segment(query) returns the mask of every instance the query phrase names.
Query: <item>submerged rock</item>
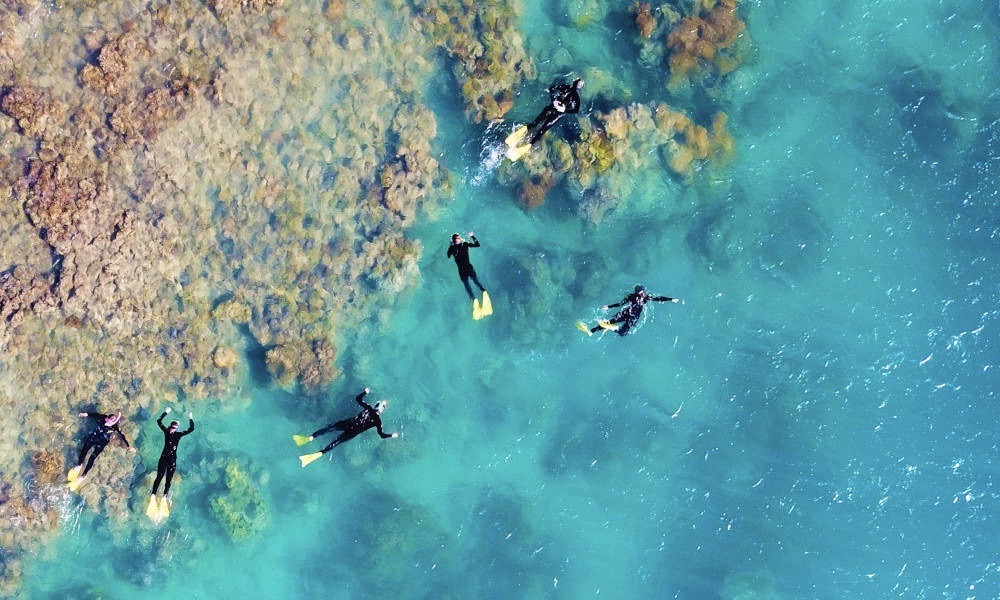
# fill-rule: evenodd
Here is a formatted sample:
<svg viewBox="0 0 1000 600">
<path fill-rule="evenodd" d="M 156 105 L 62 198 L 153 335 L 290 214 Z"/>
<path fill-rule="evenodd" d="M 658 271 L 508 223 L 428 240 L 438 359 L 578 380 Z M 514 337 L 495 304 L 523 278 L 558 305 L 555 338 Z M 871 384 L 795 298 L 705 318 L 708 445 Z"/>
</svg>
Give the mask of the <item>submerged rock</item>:
<svg viewBox="0 0 1000 600">
<path fill-rule="evenodd" d="M 268 508 L 263 496 L 254 484 L 245 469 L 233 458 L 226 463 L 225 470 L 224 489 L 222 493 L 212 496 L 209 503 L 211 513 L 233 541 L 240 541 L 258 534 L 268 523 Z"/>
</svg>

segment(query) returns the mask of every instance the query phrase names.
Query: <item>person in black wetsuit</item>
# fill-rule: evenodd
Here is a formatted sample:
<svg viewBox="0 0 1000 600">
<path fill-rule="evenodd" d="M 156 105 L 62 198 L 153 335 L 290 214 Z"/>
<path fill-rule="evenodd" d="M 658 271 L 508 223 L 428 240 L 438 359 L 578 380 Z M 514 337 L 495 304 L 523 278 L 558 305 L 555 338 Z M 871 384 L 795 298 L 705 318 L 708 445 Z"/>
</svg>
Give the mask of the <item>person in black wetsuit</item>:
<svg viewBox="0 0 1000 600">
<path fill-rule="evenodd" d="M 121 413 L 107 414 L 80 412 L 79 417 L 96 419 L 98 424 L 96 429 L 91 432 L 85 439 L 84 444 L 79 453 L 77 464 L 70 471 L 69 477 L 71 488 L 75 491 L 82 483 L 93 466 L 96 459 L 110 441 L 112 434 L 116 434 L 129 450 L 135 452 L 119 428 Z M 84 462 L 88 451 L 92 451 L 85 467 Z"/>
<path fill-rule="evenodd" d="M 195 428 L 193 414 L 189 412 L 189 427 L 184 432 L 179 432 L 179 422 L 175 420 L 170 423 L 168 427 L 163 426 L 163 419 L 172 410 L 168 406 L 156 421 L 164 436 L 164 443 L 157 467 L 157 474 L 152 487 L 151 496 L 155 496 L 162 479 L 164 483 L 163 497 L 168 497 L 172 478 L 176 469 L 177 451 L 180 438 L 193 432 Z"/>
<path fill-rule="evenodd" d="M 576 79 L 570 84 L 555 84 L 549 88 L 550 103 L 535 119 L 527 128 L 526 134 L 530 144 L 534 144 L 565 114 L 574 114 L 580 111 L 581 103 L 578 91 L 584 84 L 583 79 Z"/>
<path fill-rule="evenodd" d="M 468 234 L 472 241 L 471 243 L 466 241 L 457 233 L 452 234 L 451 242 L 446 255 L 449 259 L 453 257 L 458 268 L 458 272 L 461 279 L 470 298 L 474 300 L 476 299 L 469 282 L 470 279 L 478 286 L 480 290 L 485 292 L 486 290 L 479 280 L 475 271 L 469 259 L 469 248 L 476 248 L 480 247 L 480 243 L 471 231 Z"/>
<path fill-rule="evenodd" d="M 387 404 L 386 400 L 381 400 L 372 405 L 367 404 L 363 399 L 371 390 L 367 387 L 354 399 L 362 407 L 362 411 L 352 418 L 341 420 L 327 425 L 308 436 L 293 436 L 297 444 L 301 445 L 310 441 L 321 435 L 334 431 L 341 431 L 340 435 L 323 449 L 318 452 L 300 456 L 300 461 L 303 468 L 337 446 L 374 427 L 382 439 L 399 437 L 397 433 L 388 434 L 383 431 L 380 415 Z"/>
<path fill-rule="evenodd" d="M 637 285 L 632 293 L 625 296 L 622 301 L 612 304 L 603 306 L 602 309 L 607 310 L 612 308 L 623 307 L 611 320 L 602 321 L 596 326 L 590 329 L 588 333 L 592 334 L 603 328 L 615 330 L 621 336 L 626 336 L 637 323 L 647 302 L 652 301 L 677 303 L 680 299 L 663 296 L 651 296 L 643 285 Z M 585 326 L 581 328 L 587 331 Z"/>
</svg>

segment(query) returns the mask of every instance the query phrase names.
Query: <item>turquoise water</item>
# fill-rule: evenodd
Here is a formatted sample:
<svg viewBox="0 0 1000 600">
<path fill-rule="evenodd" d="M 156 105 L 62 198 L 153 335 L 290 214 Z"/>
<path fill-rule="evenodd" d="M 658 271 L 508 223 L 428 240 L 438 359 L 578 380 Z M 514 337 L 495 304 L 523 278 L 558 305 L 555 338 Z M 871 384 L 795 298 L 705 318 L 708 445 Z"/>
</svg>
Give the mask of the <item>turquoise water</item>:
<svg viewBox="0 0 1000 600">
<path fill-rule="evenodd" d="M 627 206 L 597 226 L 584 223 L 571 194 L 557 186 L 542 209 L 524 213 L 483 162 L 498 134 L 467 122 L 445 88 L 430 94 L 437 113 L 441 159 L 452 174 L 455 201 L 411 231 L 423 244 L 422 283 L 380 328 L 365 324 L 337 359 L 344 375 L 323 399 L 307 399 L 247 382 L 248 406 L 221 401 L 193 406 L 199 429 L 181 443 L 174 515 L 156 528 L 134 506 L 138 528 L 105 522 L 86 510 L 67 508 L 60 537 L 28 565 L 25 598 L 237 597 L 572 598 L 994 598 L 1000 596 L 1000 548 L 993 519 L 997 503 L 997 262 L 1000 111 L 997 3 L 882 2 L 750 3 L 743 7 L 757 57 L 739 70 L 721 100 L 738 147 L 730 167 L 683 184 L 659 173 L 637 173 Z M 593 62 L 624 80 L 636 101 L 670 100 L 655 69 L 635 64 L 619 15 L 577 29 L 557 3 L 525 7 L 527 51 L 537 59 L 540 81 L 525 86 L 511 117 L 533 117 L 546 81 Z M 385 442 L 367 433 L 303 471 L 289 436 L 354 413 L 353 397 L 365 384 L 390 401 L 385 426 L 403 437 Z M 235 544 L 210 516 L 209 499 L 218 492 L 219 456 L 245 457 L 270 510 L 266 529 Z M 635 336 L 583 337 L 572 322 L 590 319 L 638 282 L 685 303 L 654 305 Z M 473 229 L 482 242 L 471 258 L 494 300 L 495 316 L 474 323 L 453 264 L 444 258 L 448 234 Z M 151 420 L 142 425 L 146 467 L 154 467 L 159 434 Z M 686 110 L 707 109 L 697 97 L 680 97 Z"/>
</svg>

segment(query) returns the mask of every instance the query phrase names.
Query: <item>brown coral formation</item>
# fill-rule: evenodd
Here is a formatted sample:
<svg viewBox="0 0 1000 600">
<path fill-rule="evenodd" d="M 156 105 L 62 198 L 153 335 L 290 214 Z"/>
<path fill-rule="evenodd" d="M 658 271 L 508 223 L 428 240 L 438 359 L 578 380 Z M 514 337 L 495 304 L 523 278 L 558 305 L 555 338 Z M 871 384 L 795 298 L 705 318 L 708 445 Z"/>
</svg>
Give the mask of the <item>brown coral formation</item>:
<svg viewBox="0 0 1000 600">
<path fill-rule="evenodd" d="M 640 36 L 647 39 L 651 37 L 656 27 L 656 20 L 651 11 L 651 7 L 649 3 L 634 2 L 630 8 L 630 12 L 633 16 L 635 24 Z"/>
<path fill-rule="evenodd" d="M 515 2 L 473 2 L 457 0 L 447 0 L 434 3 L 412 3 L 419 20 L 418 26 L 426 29 L 437 45 L 448 54 L 452 62 L 452 71 L 466 100 L 466 116 L 475 122 L 499 119 L 513 107 L 514 92 L 525 80 L 534 78 L 533 63 L 525 51 L 517 21 L 519 17 Z"/>
<path fill-rule="evenodd" d="M 724 75 L 735 69 L 739 63 L 737 56 L 723 52 L 733 46 L 745 28 L 744 24 L 737 15 L 737 0 L 716 0 L 713 2 L 701 3 L 697 13 L 686 17 L 671 31 L 667 38 L 667 45 L 670 50 L 669 64 L 670 72 L 670 84 L 674 85 L 699 69 L 710 69 L 719 74 Z"/>
<path fill-rule="evenodd" d="M 66 108 L 62 103 L 46 94 L 44 90 L 26 84 L 14 86 L 4 94 L 0 106 L 4 112 L 14 119 L 24 135 L 35 138 L 42 137 L 54 124 L 62 122 L 65 118 Z"/>
<path fill-rule="evenodd" d="M 41 311 L 41 304 L 47 303 L 52 305 L 51 284 L 46 278 L 24 266 L 18 266 L 11 270 L 0 274 L 0 322 L 6 323 L 11 327 L 16 327 L 27 317 Z M 0 348 L 5 347 L 5 338 L 0 334 Z M 6 327 L 2 332 L 7 333 Z"/>
<path fill-rule="evenodd" d="M 544 202 L 545 196 L 550 189 L 556 184 L 555 178 L 546 173 L 541 173 L 530 177 L 522 181 L 518 187 L 518 199 L 521 206 L 527 209 L 533 209 L 541 206 Z"/>
<path fill-rule="evenodd" d="M 241 14 L 261 13 L 268 9 L 281 6 L 284 0 L 208 0 L 207 4 L 215 13 L 224 18 L 229 18 Z"/>
<path fill-rule="evenodd" d="M 139 60 L 150 56 L 151 52 L 142 39 L 133 32 L 126 31 L 121 36 L 104 44 L 97 52 L 96 64 L 86 64 L 79 74 L 83 85 L 94 89 L 110 96 L 115 96 L 129 89 L 133 66 Z"/>
<path fill-rule="evenodd" d="M 336 370 L 333 364 L 335 357 L 335 351 L 329 340 L 320 339 L 308 344 L 297 342 L 275 346 L 266 351 L 265 356 L 267 368 L 273 379 L 281 385 L 289 386 L 300 380 L 306 386 L 317 386 L 329 381 L 335 376 Z"/>
</svg>

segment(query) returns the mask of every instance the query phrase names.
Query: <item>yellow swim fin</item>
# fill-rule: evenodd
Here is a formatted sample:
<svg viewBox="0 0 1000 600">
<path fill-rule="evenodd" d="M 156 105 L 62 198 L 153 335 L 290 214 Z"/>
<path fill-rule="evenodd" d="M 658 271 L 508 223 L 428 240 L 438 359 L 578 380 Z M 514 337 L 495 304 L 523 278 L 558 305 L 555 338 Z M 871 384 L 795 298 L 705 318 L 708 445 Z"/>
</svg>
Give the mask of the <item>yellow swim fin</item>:
<svg viewBox="0 0 1000 600">
<path fill-rule="evenodd" d="M 484 290 L 482 295 L 481 314 L 482 317 L 488 316 L 493 314 L 491 299 L 487 291 Z"/>
<path fill-rule="evenodd" d="M 303 445 L 313 440 L 313 436 L 299 435 L 297 434 L 292 436 L 294 442 L 299 446 Z"/>
<path fill-rule="evenodd" d="M 300 463 L 303 468 L 323 456 L 323 452 L 317 452 L 313 453 L 299 456 Z"/>
<path fill-rule="evenodd" d="M 513 162 L 518 160 L 528 153 L 532 148 L 531 144 L 524 144 L 524 145 L 508 147 L 506 154 L 507 158 Z"/>
<path fill-rule="evenodd" d="M 607 320 L 602 320 L 598 322 L 599 326 L 607 330 L 613 331 L 617 331 L 620 327 L 618 325 L 614 324 Z"/>
<path fill-rule="evenodd" d="M 156 516 L 156 520 L 159 521 L 165 520 L 170 514 L 170 501 L 168 497 L 164 496 L 159 502 L 159 507 Z"/>
<path fill-rule="evenodd" d="M 522 125 L 516 129 L 506 138 L 504 143 L 509 147 L 513 147 L 519 145 L 523 139 L 527 131 L 527 125 Z"/>
<path fill-rule="evenodd" d="M 86 480 L 86 476 L 78 476 L 68 483 L 68 487 L 70 491 L 77 492 Z"/>
<path fill-rule="evenodd" d="M 592 336 L 593 334 L 587 326 L 586 324 L 581 321 L 576 322 L 576 327 L 580 330 L 588 335 L 588 336 Z"/>
<path fill-rule="evenodd" d="M 473 301 L 472 318 L 475 320 L 480 320 L 483 316 L 482 308 L 480 304 L 479 299 L 474 298 Z"/>
<path fill-rule="evenodd" d="M 147 507 L 145 512 L 146 516 L 155 521 L 157 518 L 157 514 L 159 509 L 158 504 L 159 504 L 156 496 L 151 494 L 148 502 Z"/>
<path fill-rule="evenodd" d="M 67 476 L 67 481 L 71 482 L 75 481 L 78 477 L 82 469 L 82 465 L 77 465 L 69 470 Z"/>
</svg>

